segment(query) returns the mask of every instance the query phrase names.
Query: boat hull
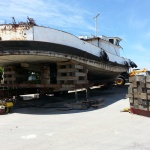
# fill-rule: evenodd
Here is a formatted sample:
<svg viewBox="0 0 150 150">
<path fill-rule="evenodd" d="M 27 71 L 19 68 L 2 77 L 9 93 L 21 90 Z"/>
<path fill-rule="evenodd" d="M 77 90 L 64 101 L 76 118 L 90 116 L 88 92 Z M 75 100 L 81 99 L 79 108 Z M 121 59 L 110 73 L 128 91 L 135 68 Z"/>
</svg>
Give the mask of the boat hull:
<svg viewBox="0 0 150 150">
<path fill-rule="evenodd" d="M 99 82 L 104 82 L 113 81 L 120 73 L 128 71 L 129 67 L 116 63 L 108 61 L 105 61 L 101 58 L 84 51 L 73 47 L 71 47 L 64 45 L 46 42 L 32 41 L 0 41 L 0 64 L 1 66 L 5 66 L 22 63 L 41 64 L 41 63 L 45 64 L 61 62 L 66 61 L 71 61 L 82 64 L 84 66 L 88 69 L 88 79 L 91 80 Z"/>
</svg>

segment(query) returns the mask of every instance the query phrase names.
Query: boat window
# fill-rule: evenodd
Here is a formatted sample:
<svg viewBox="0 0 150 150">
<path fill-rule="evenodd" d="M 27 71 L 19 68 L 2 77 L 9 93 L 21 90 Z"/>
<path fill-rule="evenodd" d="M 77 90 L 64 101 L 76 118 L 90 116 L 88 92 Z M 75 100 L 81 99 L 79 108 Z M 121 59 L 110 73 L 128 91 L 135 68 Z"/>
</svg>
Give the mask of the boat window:
<svg viewBox="0 0 150 150">
<path fill-rule="evenodd" d="M 114 44 L 114 39 L 109 39 L 109 42 L 113 44 Z"/>
<path fill-rule="evenodd" d="M 119 46 L 119 43 L 120 41 L 116 39 L 116 45 Z"/>
</svg>

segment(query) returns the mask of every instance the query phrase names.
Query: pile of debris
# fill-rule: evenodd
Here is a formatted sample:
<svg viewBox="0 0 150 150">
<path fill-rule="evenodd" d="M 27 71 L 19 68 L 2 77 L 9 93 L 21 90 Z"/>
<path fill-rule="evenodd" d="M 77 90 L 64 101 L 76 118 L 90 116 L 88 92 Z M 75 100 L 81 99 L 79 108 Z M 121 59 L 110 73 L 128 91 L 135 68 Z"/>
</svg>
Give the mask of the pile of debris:
<svg viewBox="0 0 150 150">
<path fill-rule="evenodd" d="M 101 100 L 94 100 L 80 101 L 75 102 L 71 103 L 68 103 L 64 104 L 64 107 L 58 108 L 57 109 L 57 110 L 62 111 L 73 110 L 71 109 L 78 110 L 85 110 L 91 108 L 91 107 L 96 109 L 105 105 L 103 103 L 104 101 L 104 99 L 99 99 Z"/>
<path fill-rule="evenodd" d="M 127 97 L 129 98 L 130 106 L 130 112 L 136 114 L 145 116 L 149 116 L 150 118 L 150 77 L 148 74 L 147 76 L 141 75 L 136 75 L 138 76 L 133 76 L 129 78 L 130 86 L 128 88 L 128 92 Z"/>
</svg>

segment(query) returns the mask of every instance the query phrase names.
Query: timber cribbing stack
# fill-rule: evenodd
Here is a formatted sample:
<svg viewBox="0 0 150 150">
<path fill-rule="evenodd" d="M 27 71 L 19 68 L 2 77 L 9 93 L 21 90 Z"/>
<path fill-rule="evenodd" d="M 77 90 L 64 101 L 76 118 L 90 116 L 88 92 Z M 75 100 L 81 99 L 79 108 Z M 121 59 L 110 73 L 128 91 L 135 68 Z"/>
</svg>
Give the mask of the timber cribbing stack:
<svg viewBox="0 0 150 150">
<path fill-rule="evenodd" d="M 71 62 L 60 62 L 62 63 L 57 63 L 57 83 L 60 84 L 88 84 L 87 76 L 88 70 L 83 66 L 79 64 Z"/>
<path fill-rule="evenodd" d="M 134 76 L 129 78 L 130 86 L 128 88 L 128 92 L 127 96 L 129 99 L 130 105 L 130 109 L 131 113 L 132 113 L 136 114 L 150 117 L 150 77 L 148 74 L 147 76 L 141 75 L 136 75 L 138 76 Z"/>
</svg>

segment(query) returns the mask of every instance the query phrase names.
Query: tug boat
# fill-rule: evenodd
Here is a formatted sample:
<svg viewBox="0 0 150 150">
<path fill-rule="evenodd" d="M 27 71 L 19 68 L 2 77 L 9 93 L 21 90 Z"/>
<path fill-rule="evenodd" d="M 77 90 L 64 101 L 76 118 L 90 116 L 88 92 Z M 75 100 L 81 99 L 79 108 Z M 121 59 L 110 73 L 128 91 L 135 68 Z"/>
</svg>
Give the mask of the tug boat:
<svg viewBox="0 0 150 150">
<path fill-rule="evenodd" d="M 51 69 L 51 76 L 53 76 L 50 83 L 54 83 L 57 79 L 54 77 L 57 71 L 57 63 L 66 62 L 70 61 L 81 65 L 88 70 L 87 76 L 88 82 L 103 83 L 110 82 L 115 80 L 119 74 L 124 72 L 128 72 L 130 67 L 134 68 L 138 67 L 134 62 L 127 58 L 120 56 L 120 49 L 122 49 L 119 43 L 122 39 L 118 37 L 94 36 L 89 38 L 85 36 L 80 36 L 78 37 L 69 33 L 59 30 L 47 27 L 40 26 L 36 25 L 36 24 L 32 18 L 28 18 L 27 22 L 16 23 L 14 18 L 14 22 L 10 24 L 0 24 L 0 66 L 4 67 L 11 66 L 16 66 L 20 65 L 25 67 L 33 71 L 40 70 L 41 64 L 48 65 Z"/>
</svg>

